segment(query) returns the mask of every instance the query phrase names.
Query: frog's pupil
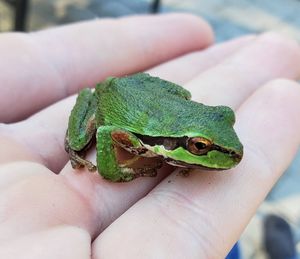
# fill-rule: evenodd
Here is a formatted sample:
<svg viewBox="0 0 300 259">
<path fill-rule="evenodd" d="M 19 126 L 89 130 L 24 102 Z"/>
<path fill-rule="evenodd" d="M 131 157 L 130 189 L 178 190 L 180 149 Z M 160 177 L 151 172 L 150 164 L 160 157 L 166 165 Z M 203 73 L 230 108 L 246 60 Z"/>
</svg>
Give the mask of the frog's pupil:
<svg viewBox="0 0 300 259">
<path fill-rule="evenodd" d="M 199 150 L 205 149 L 207 146 L 205 143 L 201 142 L 196 142 L 195 145 L 195 147 Z"/>
</svg>

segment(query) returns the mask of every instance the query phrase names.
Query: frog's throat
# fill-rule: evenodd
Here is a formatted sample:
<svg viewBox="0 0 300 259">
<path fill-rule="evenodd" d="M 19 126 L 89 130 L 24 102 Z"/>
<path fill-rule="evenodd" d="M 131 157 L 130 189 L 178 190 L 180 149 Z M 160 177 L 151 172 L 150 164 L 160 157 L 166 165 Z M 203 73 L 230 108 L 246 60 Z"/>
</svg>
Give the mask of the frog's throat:
<svg viewBox="0 0 300 259">
<path fill-rule="evenodd" d="M 212 170 L 225 170 L 222 168 L 217 168 L 207 167 L 202 165 L 196 164 L 189 164 L 181 161 L 177 161 L 169 158 L 165 158 L 164 161 L 169 164 L 173 166 L 184 168 L 197 169 Z"/>
</svg>

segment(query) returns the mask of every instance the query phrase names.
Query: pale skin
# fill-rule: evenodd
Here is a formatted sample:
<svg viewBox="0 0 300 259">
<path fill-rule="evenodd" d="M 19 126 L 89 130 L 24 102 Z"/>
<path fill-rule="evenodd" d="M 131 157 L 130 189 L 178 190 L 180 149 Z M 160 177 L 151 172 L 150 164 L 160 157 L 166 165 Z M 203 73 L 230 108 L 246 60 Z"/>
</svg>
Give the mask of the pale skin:
<svg viewBox="0 0 300 259">
<path fill-rule="evenodd" d="M 0 124 L 0 258 L 92 258 L 115 258 L 223 258 L 234 244 L 266 195 L 290 163 L 300 143 L 300 87 L 294 80 L 300 77 L 300 48 L 294 41 L 272 33 L 241 38 L 211 47 L 213 40 L 211 29 L 203 20 L 192 16 L 175 14 L 157 17 L 136 17 L 117 20 L 93 21 L 27 35 L 17 34 L 1 34 L 0 39 L 0 84 L 0 120 L 9 124 Z M 236 130 L 244 146 L 244 158 L 239 166 L 227 172 L 191 172 L 188 178 L 180 176 L 170 167 L 163 167 L 156 178 L 141 178 L 128 183 L 113 183 L 105 181 L 96 173 L 90 173 L 86 170 L 77 171 L 72 169 L 63 147 L 63 141 L 70 110 L 74 104 L 75 96 L 70 96 L 86 85 L 92 85 L 108 76 L 118 76 L 145 70 L 152 74 L 182 85 L 192 92 L 193 99 L 208 104 L 227 105 L 236 110 Z M 87 156 L 92 160 L 96 153 L 92 152 Z"/>
</svg>

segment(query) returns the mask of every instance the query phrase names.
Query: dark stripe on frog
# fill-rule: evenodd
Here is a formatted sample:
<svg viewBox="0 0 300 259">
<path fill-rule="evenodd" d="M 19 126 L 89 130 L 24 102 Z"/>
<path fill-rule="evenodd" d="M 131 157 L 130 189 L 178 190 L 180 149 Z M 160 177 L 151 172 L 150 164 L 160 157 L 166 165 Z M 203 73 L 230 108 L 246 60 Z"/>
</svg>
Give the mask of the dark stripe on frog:
<svg viewBox="0 0 300 259">
<path fill-rule="evenodd" d="M 142 142 L 150 146 L 161 145 L 167 150 L 173 150 L 179 147 L 184 147 L 182 148 L 187 149 L 188 137 L 155 137 L 138 134 L 135 134 Z M 216 150 L 226 154 L 230 154 L 232 156 L 238 158 L 236 159 L 240 159 L 240 155 L 236 154 L 234 151 L 228 150 L 227 150 L 217 145 L 213 144 L 206 154 L 204 153 L 198 156 L 206 155 L 209 151 Z"/>
</svg>

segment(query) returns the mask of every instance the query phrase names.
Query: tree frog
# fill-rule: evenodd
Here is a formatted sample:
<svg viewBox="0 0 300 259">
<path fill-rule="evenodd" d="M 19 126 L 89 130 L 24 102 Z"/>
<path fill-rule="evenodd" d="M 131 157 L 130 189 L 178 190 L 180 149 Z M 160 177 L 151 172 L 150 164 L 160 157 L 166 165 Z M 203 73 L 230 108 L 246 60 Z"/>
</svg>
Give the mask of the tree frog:
<svg viewBox="0 0 300 259">
<path fill-rule="evenodd" d="M 155 163 L 137 168 L 132 167 L 133 162 L 144 157 L 155 158 L 175 166 L 185 168 L 197 168 L 219 170 L 229 169 L 237 165 L 243 157 L 243 147 L 234 130 L 235 115 L 231 108 L 224 106 L 208 106 L 191 100 L 191 93 L 177 84 L 143 73 L 138 73 L 133 75 L 119 78 L 111 77 L 98 84 L 94 91 L 88 88 L 81 90 L 70 116 L 65 141 L 65 148 L 68 153 L 73 168 L 79 168 L 85 166 L 91 171 L 98 169 L 103 178 L 116 182 L 127 182 L 141 176 L 155 176 L 157 170 L 163 163 Z M 85 154 L 93 142 L 96 142 L 96 165 L 85 159 Z M 116 154 L 117 147 L 124 149 L 135 156 L 120 163 Z"/>
</svg>

